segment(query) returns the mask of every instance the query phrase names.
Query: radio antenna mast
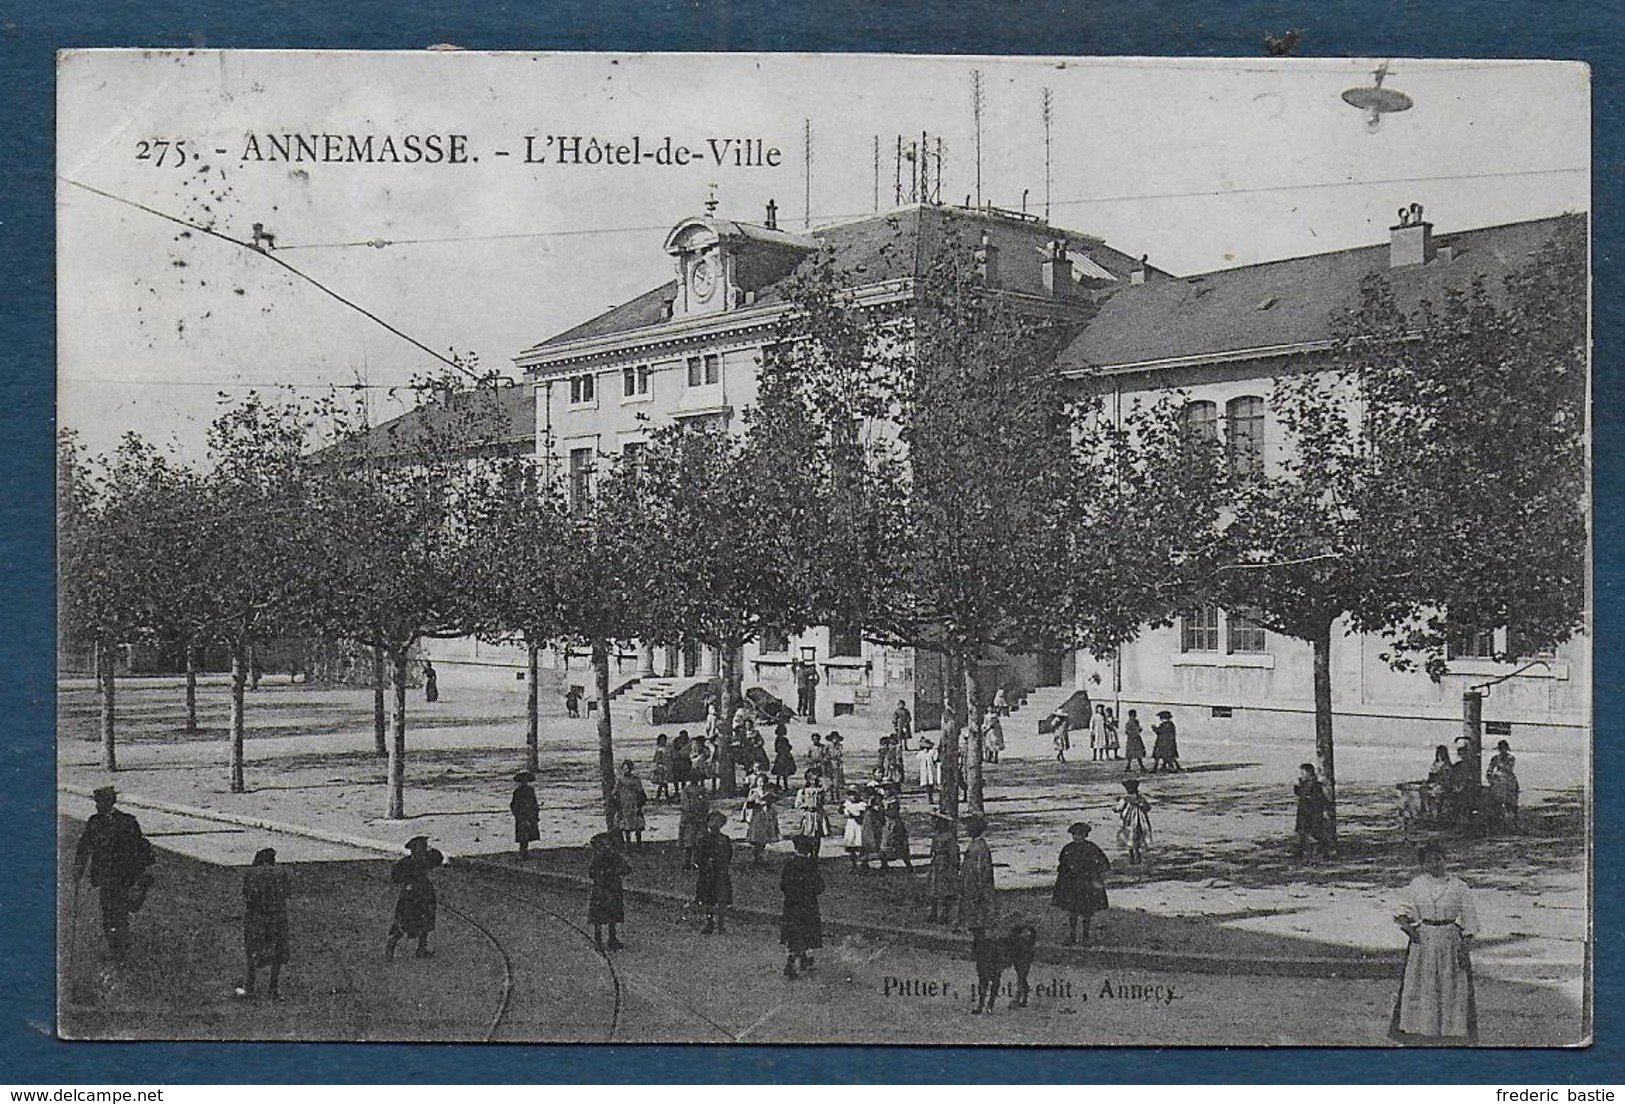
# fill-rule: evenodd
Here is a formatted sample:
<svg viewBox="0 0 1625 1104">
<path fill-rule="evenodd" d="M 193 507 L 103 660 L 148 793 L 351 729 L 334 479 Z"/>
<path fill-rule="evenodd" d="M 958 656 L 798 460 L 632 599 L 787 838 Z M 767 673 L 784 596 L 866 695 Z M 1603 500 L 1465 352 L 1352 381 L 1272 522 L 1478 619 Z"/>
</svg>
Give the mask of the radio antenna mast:
<svg viewBox="0 0 1625 1104">
<path fill-rule="evenodd" d="M 811 179 L 813 155 L 812 132 L 810 118 L 805 118 L 804 123 L 804 228 L 810 228 L 811 192 Z"/>
<path fill-rule="evenodd" d="M 1045 166 L 1044 189 L 1044 219 L 1048 224 L 1051 214 L 1051 164 L 1052 110 L 1052 90 L 1045 86 L 1042 90 L 1042 118 L 1044 134 L 1044 154 Z"/>
<path fill-rule="evenodd" d="M 982 74 L 980 70 L 972 70 L 972 99 L 974 131 L 975 183 L 975 199 L 978 209 L 982 204 L 982 115 L 984 103 Z"/>
</svg>

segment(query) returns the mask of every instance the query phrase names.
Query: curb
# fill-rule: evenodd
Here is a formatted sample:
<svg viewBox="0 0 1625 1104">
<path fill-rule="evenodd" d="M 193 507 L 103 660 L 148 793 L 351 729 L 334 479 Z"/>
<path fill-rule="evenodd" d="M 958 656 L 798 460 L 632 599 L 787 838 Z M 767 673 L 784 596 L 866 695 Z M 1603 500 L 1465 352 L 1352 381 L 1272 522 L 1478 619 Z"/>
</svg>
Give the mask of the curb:
<svg viewBox="0 0 1625 1104">
<path fill-rule="evenodd" d="M 1202 974 L 1367 980 L 1392 979 L 1403 969 L 1404 955 L 1383 951 L 1360 957 L 1235 955 L 1102 945 L 1073 951 L 1040 943 L 1034 960 L 1042 963 L 1189 972 Z M 132 807 L 307 838 L 393 856 L 403 850 L 398 844 L 357 835 L 120 793 L 119 802 Z M 834 934 L 896 940 L 915 947 L 948 952 L 969 960 L 971 944 L 969 937 L 925 929 L 826 919 L 823 930 Z M 555 871 L 527 870 L 483 857 L 446 855 L 448 861 L 518 881 L 532 881 L 578 891 L 592 888 L 588 877 Z M 630 885 L 622 890 L 630 898 L 681 910 L 691 902 L 686 894 Z M 732 906 L 729 915 L 774 926 L 781 920 L 778 912 L 751 906 Z M 57 792 L 91 798 L 93 787 L 63 783 Z"/>
</svg>

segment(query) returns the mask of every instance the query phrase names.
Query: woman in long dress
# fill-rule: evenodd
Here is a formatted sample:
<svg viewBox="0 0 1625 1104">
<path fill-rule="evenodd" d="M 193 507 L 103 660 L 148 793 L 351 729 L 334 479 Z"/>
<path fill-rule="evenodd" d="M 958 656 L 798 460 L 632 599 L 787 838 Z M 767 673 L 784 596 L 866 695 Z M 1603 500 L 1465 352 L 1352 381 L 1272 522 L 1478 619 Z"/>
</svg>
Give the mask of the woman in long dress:
<svg viewBox="0 0 1625 1104">
<path fill-rule="evenodd" d="M 1465 882 L 1446 873 L 1443 849 L 1430 842 L 1418 849 L 1422 871 L 1404 890 L 1395 920 L 1409 939 L 1403 978 L 1396 1000 L 1389 1033 L 1394 1040 L 1411 1044 L 1472 1043 L 1477 1041 L 1477 1018 L 1469 947 L 1479 927 L 1471 893 Z"/>
<path fill-rule="evenodd" d="M 1497 746 L 1497 753 L 1490 761 L 1486 769 L 1486 780 L 1492 805 L 1501 824 L 1510 823 L 1515 830 L 1520 830 L 1519 817 L 1519 782 L 1515 771 L 1516 759 L 1511 753 L 1508 740 L 1500 740 Z"/>
<path fill-rule="evenodd" d="M 965 818 L 964 827 L 970 838 L 960 865 L 960 880 L 957 905 L 959 926 L 969 930 L 973 939 L 973 951 L 978 950 L 989 929 L 998 922 L 999 908 L 995 894 L 994 869 L 990 848 L 984 836 L 987 822 L 981 815 L 971 814 Z"/>
<path fill-rule="evenodd" d="M 247 968 L 246 979 L 238 991 L 243 997 L 255 994 L 257 969 L 262 966 L 269 967 L 268 993 L 272 1000 L 279 999 L 279 984 L 282 967 L 288 960 L 288 912 L 289 884 L 285 870 L 276 864 L 276 851 L 272 848 L 262 848 L 255 856 L 245 876 L 242 889 L 245 904 L 244 925 L 244 942 Z"/>
<path fill-rule="evenodd" d="M 1157 714 L 1159 721 L 1153 728 L 1155 737 L 1152 753 L 1154 770 L 1182 770 L 1177 742 L 1177 730 L 1170 711 L 1162 711 Z"/>
<path fill-rule="evenodd" d="M 514 822 L 514 834 L 518 855 L 522 859 L 528 857 L 528 844 L 539 841 L 539 802 L 533 786 L 535 775 L 528 771 L 522 771 L 514 774 L 513 779 L 516 784 L 510 800 L 510 809 Z"/>
</svg>

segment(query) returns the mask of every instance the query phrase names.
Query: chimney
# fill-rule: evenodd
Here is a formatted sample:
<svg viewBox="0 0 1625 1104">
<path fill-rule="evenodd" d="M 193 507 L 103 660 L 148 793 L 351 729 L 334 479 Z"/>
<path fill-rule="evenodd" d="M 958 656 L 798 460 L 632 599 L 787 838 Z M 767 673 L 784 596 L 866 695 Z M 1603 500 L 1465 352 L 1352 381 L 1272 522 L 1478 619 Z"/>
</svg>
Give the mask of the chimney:
<svg viewBox="0 0 1625 1104">
<path fill-rule="evenodd" d="M 766 207 L 766 216 L 765 227 L 770 230 L 778 230 L 777 219 L 778 208 L 775 200 L 770 198 Z"/>
<path fill-rule="evenodd" d="M 1142 254 L 1138 264 L 1134 269 L 1130 271 L 1129 276 L 1131 285 L 1143 285 L 1146 280 L 1147 272 L 1148 254 Z"/>
<path fill-rule="evenodd" d="M 1399 223 L 1391 228 L 1390 268 L 1396 268 L 1425 264 L 1433 258 L 1433 248 L 1431 236 L 1432 224 L 1423 220 L 1423 206 L 1414 202 L 1407 208 L 1398 209 Z"/>
<path fill-rule="evenodd" d="M 1076 288 L 1072 275 L 1072 265 L 1068 253 L 1068 242 L 1064 238 L 1049 240 L 1042 249 L 1041 274 L 1044 291 L 1053 298 L 1067 298 L 1072 296 Z"/>
</svg>

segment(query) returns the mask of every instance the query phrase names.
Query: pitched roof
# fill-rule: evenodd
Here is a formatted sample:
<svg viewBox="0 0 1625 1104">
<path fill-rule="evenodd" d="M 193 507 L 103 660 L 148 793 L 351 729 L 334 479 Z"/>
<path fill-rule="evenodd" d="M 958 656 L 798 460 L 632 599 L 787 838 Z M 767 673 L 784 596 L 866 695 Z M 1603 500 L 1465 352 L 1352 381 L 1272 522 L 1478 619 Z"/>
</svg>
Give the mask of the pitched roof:
<svg viewBox="0 0 1625 1104">
<path fill-rule="evenodd" d="M 1035 219 L 960 207 L 920 205 L 819 228 L 794 236 L 743 223 L 730 223 L 744 239 L 799 241 L 807 238 L 833 249 L 836 267 L 855 274 L 862 286 L 922 275 L 939 251 L 957 242 L 976 243 L 985 232 L 991 245 L 1000 250 L 1000 285 L 1015 291 L 1042 292 L 1041 279 L 1035 251 L 1043 240 L 1065 237 L 1070 242 L 1075 271 L 1092 279 L 1126 281 L 1127 273 L 1138 266 L 1135 259 L 1089 235 L 1049 225 Z M 669 281 L 609 310 L 542 341 L 525 352 L 540 351 L 584 339 L 637 331 L 669 320 L 668 305 L 676 296 L 676 281 Z M 755 304 L 766 305 L 783 302 L 790 282 L 786 275 L 757 290 Z M 1014 257 L 1032 254 L 1032 264 L 1014 264 Z"/>
<path fill-rule="evenodd" d="M 533 451 L 536 422 L 534 386 L 523 384 L 436 394 L 415 408 L 324 450 L 324 458 L 342 460 L 360 455 L 381 459 L 408 456 L 432 444 L 441 435 L 468 443 L 463 451 L 473 453 L 497 451 L 519 455 Z"/>
<path fill-rule="evenodd" d="M 1423 300 L 1441 302 L 1447 288 L 1467 288 L 1476 277 L 1483 276 L 1492 292 L 1499 292 L 1503 277 L 1538 253 L 1567 215 L 1464 231 L 1434 238 L 1435 248 L 1450 248 L 1449 260 L 1437 255 L 1428 264 L 1390 268 L 1390 245 L 1375 245 L 1224 270 L 1116 289 L 1058 360 L 1063 371 L 1186 359 L 1330 340 L 1334 315 L 1359 307 L 1362 280 L 1378 273 L 1391 282 L 1399 308 L 1410 310 Z"/>
</svg>

